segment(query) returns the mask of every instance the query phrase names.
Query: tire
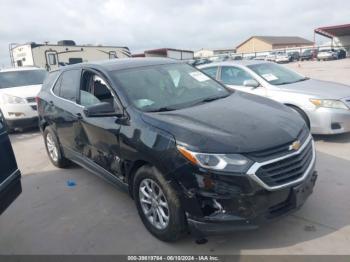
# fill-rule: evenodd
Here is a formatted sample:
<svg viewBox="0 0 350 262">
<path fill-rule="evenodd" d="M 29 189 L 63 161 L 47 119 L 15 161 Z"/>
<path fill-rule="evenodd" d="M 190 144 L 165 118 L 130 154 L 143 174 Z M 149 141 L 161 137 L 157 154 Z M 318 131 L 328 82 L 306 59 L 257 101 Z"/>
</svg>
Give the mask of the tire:
<svg viewBox="0 0 350 262">
<path fill-rule="evenodd" d="M 63 168 L 68 167 L 71 163 L 70 161 L 63 156 L 62 152 L 61 147 L 56 136 L 51 127 L 46 127 L 43 133 L 44 140 L 45 146 L 48 156 L 50 160 L 53 165 L 59 168 Z"/>
<path fill-rule="evenodd" d="M 308 117 L 305 112 L 300 109 L 300 108 L 293 106 L 287 106 L 290 108 L 294 111 L 298 113 L 302 118 L 305 122 L 309 130 L 310 130 L 310 121 Z"/>
<path fill-rule="evenodd" d="M 185 215 L 180 203 L 180 200 L 176 192 L 170 184 L 166 180 L 162 174 L 154 167 L 146 165 L 138 169 L 135 175 L 133 185 L 133 195 L 138 212 L 144 225 L 150 233 L 162 241 L 171 242 L 178 240 L 185 232 L 186 228 L 186 222 Z M 153 193 L 148 188 L 152 187 L 152 182 L 153 184 L 154 191 L 159 197 L 163 192 L 163 196 L 156 200 L 149 201 L 147 200 L 152 198 L 147 198 L 143 192 L 146 192 L 150 197 Z M 160 213 L 159 208 L 163 209 L 163 214 L 168 215 L 168 221 Z M 151 222 L 153 218 L 155 214 L 156 219 L 155 224 L 159 220 L 158 227 Z M 146 200 L 150 203 L 141 203 L 141 199 Z M 160 216 L 163 217 L 163 224 L 162 226 Z M 157 190 L 156 186 L 161 189 L 161 193 Z M 162 204 L 158 206 L 154 201 Z M 148 217 L 146 214 L 148 209 L 149 215 Z M 166 203 L 168 208 L 166 208 L 164 203 Z M 158 210 L 153 213 L 152 210 Z M 148 183 L 149 187 L 146 186 Z"/>
</svg>

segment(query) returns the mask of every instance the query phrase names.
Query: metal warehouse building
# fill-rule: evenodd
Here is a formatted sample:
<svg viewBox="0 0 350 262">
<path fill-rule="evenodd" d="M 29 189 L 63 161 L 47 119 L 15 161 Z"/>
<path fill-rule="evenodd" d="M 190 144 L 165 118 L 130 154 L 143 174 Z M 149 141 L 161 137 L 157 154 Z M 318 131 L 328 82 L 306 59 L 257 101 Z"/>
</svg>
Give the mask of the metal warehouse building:
<svg viewBox="0 0 350 262">
<path fill-rule="evenodd" d="M 339 47 L 344 47 L 349 53 L 350 51 L 350 24 L 343 24 L 345 25 L 340 25 L 324 27 L 321 27 L 314 30 L 314 33 L 317 34 L 324 36 L 331 39 L 332 43 L 331 41 L 332 46 Z"/>
<path fill-rule="evenodd" d="M 311 46 L 314 44 L 313 42 L 303 38 L 295 36 L 253 36 L 248 39 L 242 43 L 237 46 L 236 49 L 237 53 L 250 53 L 267 51 L 275 49 L 291 48 L 296 47 Z"/>
</svg>

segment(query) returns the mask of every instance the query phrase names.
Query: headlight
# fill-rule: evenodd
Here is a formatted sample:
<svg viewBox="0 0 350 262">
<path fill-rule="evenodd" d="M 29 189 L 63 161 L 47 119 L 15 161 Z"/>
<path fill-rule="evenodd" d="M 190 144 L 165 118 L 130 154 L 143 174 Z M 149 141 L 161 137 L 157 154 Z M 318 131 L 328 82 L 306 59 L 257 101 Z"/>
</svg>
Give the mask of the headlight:
<svg viewBox="0 0 350 262">
<path fill-rule="evenodd" d="M 347 105 L 345 105 L 342 101 L 338 100 L 326 99 L 310 99 L 310 102 L 314 104 L 315 106 L 320 107 L 330 108 L 341 109 L 349 109 Z"/>
<path fill-rule="evenodd" d="M 177 146 L 180 153 L 188 160 L 192 163 L 199 166 L 207 169 L 223 171 L 230 172 L 242 173 L 246 172 L 253 163 L 253 161 L 239 154 L 214 154 L 193 152 L 181 146 Z"/>
<path fill-rule="evenodd" d="M 3 96 L 3 100 L 4 104 L 22 104 L 26 103 L 26 100 L 23 98 L 18 97 L 5 94 L 1 95 Z"/>
</svg>

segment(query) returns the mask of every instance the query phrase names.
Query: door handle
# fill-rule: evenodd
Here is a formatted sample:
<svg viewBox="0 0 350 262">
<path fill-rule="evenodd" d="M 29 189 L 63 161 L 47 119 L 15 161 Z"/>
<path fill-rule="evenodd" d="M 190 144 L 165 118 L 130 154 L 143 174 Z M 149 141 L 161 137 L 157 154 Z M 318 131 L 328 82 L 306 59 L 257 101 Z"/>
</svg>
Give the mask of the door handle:
<svg viewBox="0 0 350 262">
<path fill-rule="evenodd" d="M 78 120 L 82 120 L 83 118 L 81 113 L 77 113 L 76 115 Z"/>
<path fill-rule="evenodd" d="M 54 106 L 54 102 L 53 101 L 49 101 L 49 104 L 50 106 Z"/>
</svg>

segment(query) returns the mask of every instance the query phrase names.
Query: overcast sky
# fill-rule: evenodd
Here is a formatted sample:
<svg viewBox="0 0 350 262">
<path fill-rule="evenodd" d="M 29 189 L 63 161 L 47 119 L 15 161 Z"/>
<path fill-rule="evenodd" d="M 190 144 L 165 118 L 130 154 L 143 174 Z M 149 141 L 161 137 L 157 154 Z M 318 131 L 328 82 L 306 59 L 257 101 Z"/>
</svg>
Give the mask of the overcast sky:
<svg viewBox="0 0 350 262">
<path fill-rule="evenodd" d="M 247 0 L 189 0 L 185 1 L 177 0 L 70 0 L 0 0 L 1 13 L 0 18 L 0 66 L 9 64 L 8 44 L 13 42 L 17 43 L 50 41 L 55 44 L 58 40 L 67 39 L 75 40 L 79 44 L 95 44 L 128 46 L 132 52 L 137 52 L 152 48 L 169 47 L 191 49 L 196 50 L 202 48 L 226 48 L 233 47 L 252 35 L 297 35 L 313 40 L 313 29 L 322 26 L 349 23 L 350 1 L 340 0 L 309 0 L 305 1 L 287 0 L 282 1 L 268 0 L 253 1 Z M 327 39 L 318 36 L 319 41 Z"/>
</svg>

